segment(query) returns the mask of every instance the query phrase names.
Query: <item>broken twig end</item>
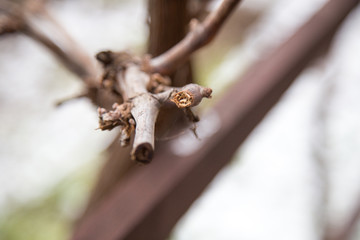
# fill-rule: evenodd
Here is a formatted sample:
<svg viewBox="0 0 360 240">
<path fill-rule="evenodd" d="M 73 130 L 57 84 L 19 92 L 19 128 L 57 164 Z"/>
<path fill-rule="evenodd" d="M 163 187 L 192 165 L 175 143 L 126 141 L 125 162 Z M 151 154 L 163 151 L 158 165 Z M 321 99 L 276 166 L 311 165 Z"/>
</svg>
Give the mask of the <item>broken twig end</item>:
<svg viewBox="0 0 360 240">
<path fill-rule="evenodd" d="M 139 145 L 135 148 L 133 150 L 131 154 L 131 158 L 135 161 L 143 164 L 147 164 L 150 163 L 153 157 L 154 150 L 153 149 L 152 145 L 149 143 L 146 142 Z"/>
</svg>

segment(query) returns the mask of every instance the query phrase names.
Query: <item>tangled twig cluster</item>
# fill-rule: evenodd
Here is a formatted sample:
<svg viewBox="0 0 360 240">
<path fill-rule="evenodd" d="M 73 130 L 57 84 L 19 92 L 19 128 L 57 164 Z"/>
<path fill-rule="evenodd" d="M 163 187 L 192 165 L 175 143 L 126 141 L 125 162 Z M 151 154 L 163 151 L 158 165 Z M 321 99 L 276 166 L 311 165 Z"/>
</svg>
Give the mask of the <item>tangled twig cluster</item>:
<svg viewBox="0 0 360 240">
<path fill-rule="evenodd" d="M 180 88 L 173 88 L 169 86 L 170 79 L 158 73 L 151 73 L 144 71 L 144 61 L 126 52 L 115 53 L 110 51 L 98 53 L 97 58 L 103 65 L 104 71 L 102 79 L 102 85 L 122 97 L 123 104 L 115 103 L 112 110 L 107 110 L 103 108 L 99 108 L 99 129 L 104 130 L 110 130 L 115 127 L 119 126 L 121 130 L 121 142 L 122 146 L 126 146 L 130 143 L 130 139 L 133 133 L 134 137 L 133 147 L 131 155 L 133 160 L 143 163 L 149 163 L 152 159 L 154 148 L 154 144 L 155 124 L 160 108 L 165 105 L 173 105 L 179 108 L 186 108 L 189 116 L 191 121 L 198 121 L 198 118 L 191 112 L 190 108 L 199 104 L 203 98 L 210 98 L 212 90 L 195 84 L 190 84 Z"/>
</svg>

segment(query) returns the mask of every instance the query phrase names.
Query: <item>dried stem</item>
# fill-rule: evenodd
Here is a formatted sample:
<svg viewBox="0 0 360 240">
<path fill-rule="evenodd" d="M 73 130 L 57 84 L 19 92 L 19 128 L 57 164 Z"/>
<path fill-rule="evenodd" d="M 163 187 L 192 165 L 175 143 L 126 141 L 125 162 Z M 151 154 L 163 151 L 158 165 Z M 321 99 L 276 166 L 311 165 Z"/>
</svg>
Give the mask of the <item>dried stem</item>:
<svg viewBox="0 0 360 240">
<path fill-rule="evenodd" d="M 178 66 L 186 60 L 191 54 L 211 41 L 214 37 L 225 21 L 240 1 L 241 0 L 223 0 L 219 8 L 215 11 L 209 14 L 204 21 L 200 23 L 194 18 L 190 23 L 190 30 L 184 39 L 167 51 L 159 56 L 154 58 L 150 60 L 148 68 L 152 72 L 157 72 L 163 74 L 168 74 L 175 70 Z"/>
</svg>

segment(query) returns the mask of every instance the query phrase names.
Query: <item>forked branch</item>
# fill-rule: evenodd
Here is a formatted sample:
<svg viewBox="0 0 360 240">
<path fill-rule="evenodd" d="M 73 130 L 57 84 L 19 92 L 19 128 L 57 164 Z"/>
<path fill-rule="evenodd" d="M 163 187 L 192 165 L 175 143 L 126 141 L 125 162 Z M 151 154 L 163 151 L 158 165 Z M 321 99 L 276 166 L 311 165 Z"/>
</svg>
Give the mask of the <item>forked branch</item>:
<svg viewBox="0 0 360 240">
<path fill-rule="evenodd" d="M 116 74 L 114 90 L 118 90 L 123 97 L 124 103 L 120 105 L 115 104 L 112 111 L 108 111 L 104 109 L 99 109 L 100 125 L 99 129 L 108 130 L 120 125 L 121 131 L 122 146 L 129 144 L 133 130 L 135 133 L 131 155 L 133 160 L 142 163 L 149 163 L 152 159 L 154 151 L 155 128 L 155 124 L 160 108 L 165 105 L 175 105 L 181 108 L 189 108 L 198 105 L 204 97 L 210 99 L 212 90 L 195 84 L 190 84 L 180 88 L 172 88 L 164 85 L 160 93 L 152 93 L 148 91 L 148 86 L 152 86 L 151 81 L 155 79 L 152 74 L 141 71 L 141 64 L 127 53 L 121 53 L 103 52 L 98 54 L 98 59 L 105 60 L 104 67 L 108 72 L 104 74 L 105 81 L 109 81 L 109 75 Z M 165 78 L 157 75 L 156 78 Z"/>
<path fill-rule="evenodd" d="M 159 56 L 154 58 L 150 60 L 148 68 L 149 68 L 149 71 L 164 74 L 168 74 L 172 72 L 182 63 L 189 58 L 191 54 L 211 41 L 224 23 L 225 21 L 230 15 L 240 1 L 241 0 L 223 0 L 220 6 L 214 11 L 209 14 L 201 24 L 194 18 L 190 23 L 190 30 L 184 39 L 167 51 Z"/>
</svg>

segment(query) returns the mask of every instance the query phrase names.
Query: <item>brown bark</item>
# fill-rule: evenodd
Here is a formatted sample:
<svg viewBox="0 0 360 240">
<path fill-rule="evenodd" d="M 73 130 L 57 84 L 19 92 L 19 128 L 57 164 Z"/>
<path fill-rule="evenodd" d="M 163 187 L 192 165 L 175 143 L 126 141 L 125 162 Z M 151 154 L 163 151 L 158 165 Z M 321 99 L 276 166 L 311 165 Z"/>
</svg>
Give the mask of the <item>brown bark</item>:
<svg viewBox="0 0 360 240">
<path fill-rule="evenodd" d="M 153 58 L 165 52 L 183 39 L 188 30 L 188 25 L 190 18 L 187 8 L 188 6 L 188 0 L 175 0 L 171 1 L 167 0 L 149 0 L 148 10 L 149 12 L 149 29 L 148 52 Z M 176 71 L 171 76 L 173 86 L 182 86 L 188 83 L 192 82 L 190 62 L 186 62 Z"/>
</svg>

